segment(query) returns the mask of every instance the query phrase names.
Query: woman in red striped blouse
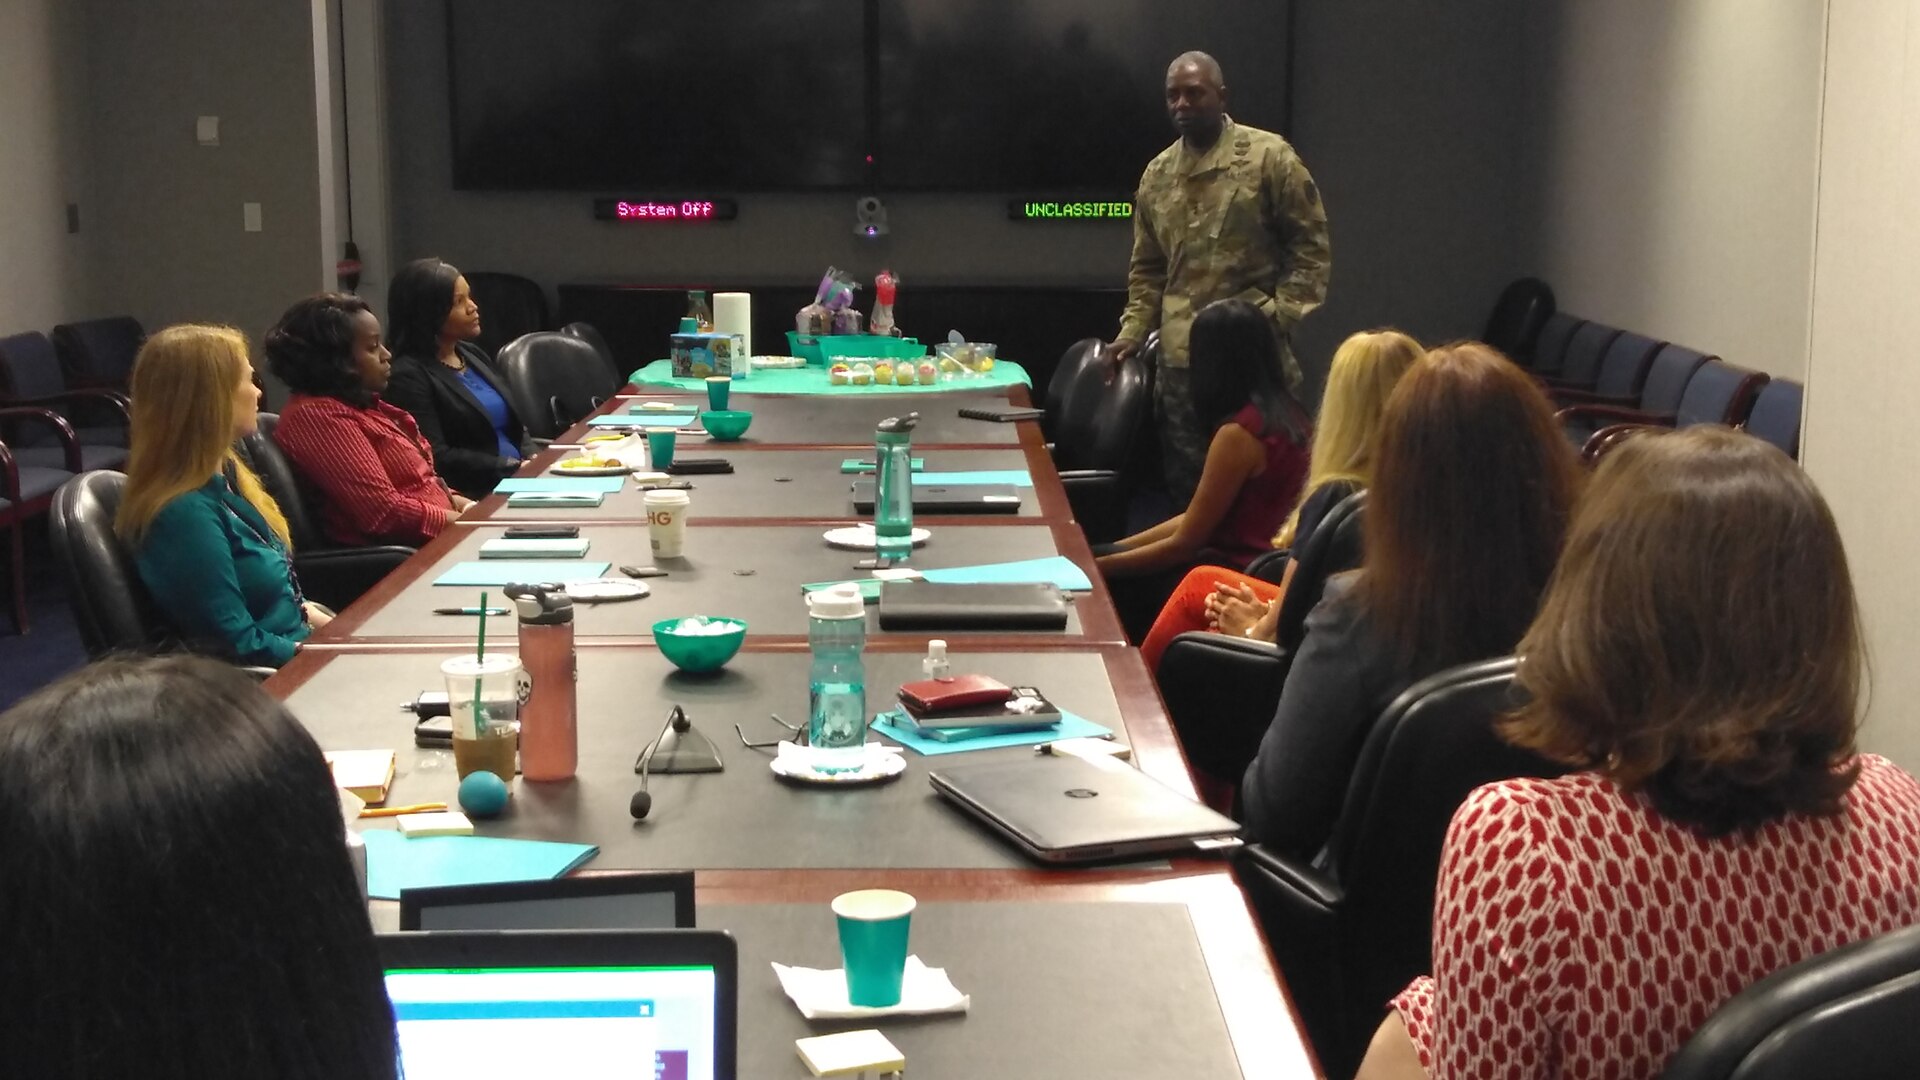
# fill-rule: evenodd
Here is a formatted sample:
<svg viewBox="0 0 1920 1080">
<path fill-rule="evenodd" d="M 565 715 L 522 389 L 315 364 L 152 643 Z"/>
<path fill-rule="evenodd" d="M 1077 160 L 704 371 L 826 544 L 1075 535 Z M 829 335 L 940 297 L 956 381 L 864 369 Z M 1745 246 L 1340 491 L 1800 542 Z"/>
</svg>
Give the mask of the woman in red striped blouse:
<svg viewBox="0 0 1920 1080">
<path fill-rule="evenodd" d="M 434 537 L 472 503 L 450 490 L 433 472 L 430 448 L 410 415 L 378 399 L 390 376 L 390 355 L 382 342 L 380 324 L 364 302 L 349 295 L 326 293 L 294 303 L 264 339 L 271 371 L 293 391 L 271 436 L 320 499 L 321 527 L 331 540 L 344 545 L 402 544 L 415 547 Z"/>
<path fill-rule="evenodd" d="M 1510 780 L 1477 789 L 1454 816 L 1444 848 L 1434 916 L 1433 972 L 1397 996 L 1361 1070 L 1360 1078 L 1651 1077 L 1724 1000 L 1771 972 L 1824 951 L 1920 921 L 1920 782 L 1882 758 L 1854 750 L 1862 656 L 1854 594 L 1834 518 L 1804 473 L 1776 448 L 1728 429 L 1701 427 L 1627 441 L 1596 472 L 1538 616 L 1518 649 L 1531 704 L 1505 724 L 1508 740 L 1585 769 L 1554 780 Z"/>
</svg>

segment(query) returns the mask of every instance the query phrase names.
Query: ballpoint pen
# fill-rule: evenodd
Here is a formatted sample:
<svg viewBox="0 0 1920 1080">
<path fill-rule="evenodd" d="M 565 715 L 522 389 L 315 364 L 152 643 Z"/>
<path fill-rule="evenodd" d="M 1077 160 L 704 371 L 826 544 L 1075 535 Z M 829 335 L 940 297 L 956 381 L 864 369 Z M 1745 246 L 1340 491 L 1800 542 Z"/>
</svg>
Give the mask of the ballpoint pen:
<svg viewBox="0 0 1920 1080">
<path fill-rule="evenodd" d="M 435 615 L 477 616 L 483 613 L 493 616 L 502 616 L 510 613 L 507 608 L 489 607 L 484 609 L 477 607 L 447 607 L 432 609 Z"/>
</svg>

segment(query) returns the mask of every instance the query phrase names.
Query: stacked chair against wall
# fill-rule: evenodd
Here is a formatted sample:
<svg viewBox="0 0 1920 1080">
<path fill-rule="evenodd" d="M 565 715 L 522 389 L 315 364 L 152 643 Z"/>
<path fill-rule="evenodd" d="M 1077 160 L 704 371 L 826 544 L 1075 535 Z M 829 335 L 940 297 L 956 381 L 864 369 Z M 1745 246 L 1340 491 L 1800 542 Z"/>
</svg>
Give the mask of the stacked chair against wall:
<svg viewBox="0 0 1920 1080">
<path fill-rule="evenodd" d="M 1741 427 L 1750 434 L 1768 441 L 1796 460 L 1798 456 L 1804 391 L 1801 383 L 1790 380 L 1771 379 L 1760 388 Z"/>
<path fill-rule="evenodd" d="M 1590 463 L 1596 462 L 1621 440 L 1650 429 L 1679 428 L 1703 423 L 1736 426 L 1746 420 L 1757 395 L 1769 380 L 1767 375 L 1725 363 L 1715 358 L 1700 363 L 1689 379 L 1675 411 L 1671 414 L 1637 413 L 1630 410 L 1611 410 L 1595 414 L 1595 418 L 1613 421 L 1595 432 L 1583 449 L 1583 458 Z"/>
<path fill-rule="evenodd" d="M 135 356 L 146 338 L 141 324 L 129 315 L 81 321 L 55 326 L 52 340 L 66 373 L 67 384 L 79 388 L 103 388 L 123 391 L 128 387 Z"/>
<path fill-rule="evenodd" d="M 1188 632 L 1175 637 L 1162 656 L 1156 679 L 1169 715 L 1190 764 L 1213 778 L 1237 785 L 1274 716 L 1292 659 L 1304 635 L 1304 621 L 1321 599 L 1328 577 L 1361 565 L 1365 491 L 1347 497 L 1329 511 L 1301 549 L 1290 554 L 1299 563 L 1279 613 L 1275 643 L 1208 632 Z M 1249 568 L 1250 575 L 1278 583 L 1288 555 L 1278 552 L 1258 558 Z"/>
<path fill-rule="evenodd" d="M 538 283 L 519 275 L 499 272 L 475 271 L 464 273 L 472 296 L 480 310 L 482 330 L 477 344 L 489 358 L 495 357 L 506 344 L 524 335 L 551 329 L 550 315 L 544 292 Z"/>
<path fill-rule="evenodd" d="M 1090 360 L 1080 364 L 1071 382 L 1061 387 L 1061 403 L 1055 414 L 1051 452 L 1076 521 L 1091 543 L 1111 542 L 1125 535 L 1128 503 L 1147 468 L 1154 440 L 1147 435 L 1151 412 L 1151 375 L 1158 338 L 1151 340 L 1144 354 L 1122 367 L 1109 382 L 1103 366 Z M 1053 397 L 1053 382 L 1049 382 L 1048 399 Z"/>
<path fill-rule="evenodd" d="M 48 513 L 59 487 L 83 472 L 81 446 L 71 425 L 52 410 L 30 406 L 0 406 L 0 430 L 50 432 L 60 452 L 58 459 L 47 464 L 27 464 L 18 460 L 5 441 L 0 441 L 0 526 L 6 527 L 8 538 L 11 612 L 16 632 L 26 634 L 30 624 L 26 604 L 24 525 L 28 521 Z"/>
<path fill-rule="evenodd" d="M 1676 414 L 1687 386 L 1696 370 L 1710 358 L 1700 352 L 1677 345 L 1668 344 L 1659 348 L 1652 357 L 1637 395 L 1611 398 L 1566 392 L 1555 399 L 1565 406 L 1556 414 L 1575 445 L 1583 447 L 1596 430 L 1609 423 L 1633 419 L 1637 414 L 1669 415 Z"/>
<path fill-rule="evenodd" d="M 1542 280 L 1529 277 L 1517 279 L 1505 287 L 1490 312 L 1481 336 L 1482 341 L 1494 347 L 1523 367 L 1532 367 L 1535 343 L 1548 318 L 1556 312 L 1554 291 Z"/>
<path fill-rule="evenodd" d="M 1592 386 L 1586 390 L 1568 386 L 1556 386 L 1551 391 L 1556 400 L 1563 405 L 1580 403 L 1631 404 L 1636 400 L 1648 375 L 1650 365 L 1655 355 L 1666 343 L 1629 331 L 1620 331 L 1613 337 L 1601 355 Z"/>
<path fill-rule="evenodd" d="M 1623 333 L 1618 328 L 1595 322 L 1588 321 L 1581 324 L 1569 337 L 1557 374 L 1540 373 L 1545 385 L 1550 392 L 1566 390 L 1593 391 L 1599 378 L 1602 362 L 1612 344 Z"/>
<path fill-rule="evenodd" d="M 1661 1080 L 1799 1080 L 1806 1077 L 1845 1077 L 1849 1080 L 1904 1080 L 1914 1076 L 1920 1057 L 1920 1026 L 1912 1022 L 1920 1013 L 1920 927 L 1908 927 L 1838 948 L 1773 973 L 1723 1003 L 1668 1062 Z"/>
<path fill-rule="evenodd" d="M 574 321 L 560 328 L 561 333 L 585 342 L 595 350 L 618 384 L 626 384 L 630 372 L 622 370 L 605 338 L 593 324 L 582 321 Z"/>
<path fill-rule="evenodd" d="M 1532 347 L 1527 366 L 1535 375 L 1543 378 L 1555 376 L 1563 369 L 1567 351 L 1573 337 L 1585 324 L 1585 320 L 1557 310 L 1544 321 Z"/>
<path fill-rule="evenodd" d="M 312 499 L 290 461 L 270 437 L 279 419 L 275 413 L 260 413 L 255 433 L 242 439 L 236 449 L 261 480 L 286 517 L 292 541 L 294 570 L 307 597 L 339 612 L 361 596 L 414 553 L 414 548 L 396 545 L 344 547 L 329 541 L 319 527 Z"/>
<path fill-rule="evenodd" d="M 80 444 L 83 470 L 119 468 L 126 461 L 130 420 L 129 402 L 121 392 L 103 389 L 70 389 L 51 341 L 36 331 L 0 338 L 0 405 L 29 406 L 54 410 L 73 425 Z M 33 426 L 19 425 L 0 434 L 8 442 L 18 463 L 64 469 L 64 448 L 50 432 Z"/>
<path fill-rule="evenodd" d="M 515 339 L 500 351 L 497 363 L 515 408 L 531 437 L 550 442 L 613 396 L 624 383 L 616 378 L 591 345 L 579 337 L 557 332 L 536 332 Z"/>
<path fill-rule="evenodd" d="M 1558 775 L 1564 768 L 1503 743 L 1492 723 L 1516 704 L 1513 685 L 1516 660 L 1505 658 L 1456 667 L 1415 683 L 1390 704 L 1371 728 L 1349 784 L 1338 823 L 1325 849 L 1311 857 L 1294 857 L 1251 845 L 1241 852 L 1235 865 L 1321 1063 L 1329 1076 L 1351 1076 L 1391 996 L 1414 977 L 1431 971 L 1431 923 L 1442 845 L 1453 813 L 1475 787 L 1505 778 Z"/>
</svg>

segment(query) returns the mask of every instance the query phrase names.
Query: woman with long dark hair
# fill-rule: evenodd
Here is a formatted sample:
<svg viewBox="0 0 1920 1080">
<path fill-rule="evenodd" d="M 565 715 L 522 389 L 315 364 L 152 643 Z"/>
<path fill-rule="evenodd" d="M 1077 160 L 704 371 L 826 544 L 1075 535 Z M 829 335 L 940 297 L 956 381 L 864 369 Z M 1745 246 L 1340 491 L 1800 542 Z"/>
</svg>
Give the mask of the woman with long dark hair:
<svg viewBox="0 0 1920 1080">
<path fill-rule="evenodd" d="M 1332 832 L 1357 757 L 1374 719 L 1407 685 L 1449 666 L 1509 654 L 1532 619 L 1555 563 L 1583 474 L 1542 390 L 1516 366 L 1484 343 L 1463 343 L 1435 349 L 1398 381 L 1381 424 L 1365 521 L 1362 569 L 1333 579 L 1311 615 L 1272 722 L 1241 784 L 1242 819 L 1251 837 L 1287 852 L 1311 855 Z"/>
<path fill-rule="evenodd" d="M 0 951 L 7 959 L 0 992 L 7 1074 L 46 1080 L 118 1077 L 191 1080 L 212 1076 L 388 1080 L 396 1075 L 395 1031 L 372 931 L 344 842 L 344 826 L 329 769 L 310 734 L 245 674 L 216 660 L 177 657 L 104 660 L 43 688 L 0 716 Z"/>
<path fill-rule="evenodd" d="M 489 494 L 503 477 L 513 474 L 525 456 L 525 429 L 515 413 L 504 382 L 481 349 L 471 343 L 481 333 L 481 314 L 465 278 L 456 268 L 435 257 L 406 263 L 395 275 L 388 289 L 388 347 L 393 357 L 391 377 L 383 398 L 412 415 L 431 450 L 435 471 L 455 490 L 474 500 Z"/>
</svg>

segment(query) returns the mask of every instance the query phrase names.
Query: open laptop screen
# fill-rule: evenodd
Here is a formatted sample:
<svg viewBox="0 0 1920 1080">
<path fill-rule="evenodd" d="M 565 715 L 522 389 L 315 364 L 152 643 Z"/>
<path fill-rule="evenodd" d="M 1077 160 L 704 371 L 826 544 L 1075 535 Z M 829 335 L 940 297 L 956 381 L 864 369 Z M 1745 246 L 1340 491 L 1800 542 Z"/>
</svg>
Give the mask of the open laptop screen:
<svg viewBox="0 0 1920 1080">
<path fill-rule="evenodd" d="M 385 963 L 385 983 L 395 1016 L 402 1068 L 408 1080 L 469 1080 L 478 1075 L 560 1076 L 576 1080 L 654 1076 L 655 1080 L 733 1080 L 733 974 L 725 961 L 673 956 L 637 965 L 624 956 L 573 967 L 574 956 L 549 965 L 523 956 L 498 959 L 447 956 L 438 964 L 426 956 L 395 956 L 389 949 Z M 398 935 L 431 939 L 444 935 Z"/>
</svg>

